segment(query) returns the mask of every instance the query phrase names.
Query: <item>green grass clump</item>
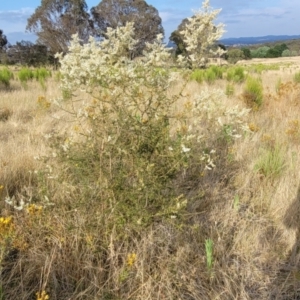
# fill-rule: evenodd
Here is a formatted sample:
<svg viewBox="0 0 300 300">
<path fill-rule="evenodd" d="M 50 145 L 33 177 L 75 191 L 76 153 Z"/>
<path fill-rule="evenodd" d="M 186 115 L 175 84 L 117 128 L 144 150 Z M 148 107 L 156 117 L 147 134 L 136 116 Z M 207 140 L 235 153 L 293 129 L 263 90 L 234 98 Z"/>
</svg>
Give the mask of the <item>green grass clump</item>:
<svg viewBox="0 0 300 300">
<path fill-rule="evenodd" d="M 33 71 L 33 75 L 34 77 L 37 81 L 44 80 L 51 76 L 51 72 L 47 70 L 48 69 L 42 67 L 42 68 L 37 69 Z"/>
<path fill-rule="evenodd" d="M 9 87 L 10 83 L 10 80 L 13 79 L 13 74 L 9 69 L 5 68 L 0 70 L 0 83 L 2 83 L 5 87 Z"/>
<path fill-rule="evenodd" d="M 298 73 L 295 73 L 294 78 L 293 78 L 295 83 L 300 83 L 300 72 L 296 72 Z"/>
<path fill-rule="evenodd" d="M 246 104 L 253 108 L 257 109 L 262 105 L 263 101 L 263 87 L 262 82 L 260 78 L 248 77 L 244 90 L 243 95 L 244 101 L 245 99 Z"/>
<path fill-rule="evenodd" d="M 223 75 L 223 71 L 221 67 L 213 65 L 214 66 L 211 66 L 205 71 L 204 76 L 205 81 L 209 83 L 210 84 L 214 82 L 218 79 L 222 79 Z"/>
<path fill-rule="evenodd" d="M 35 79 L 40 82 L 41 85 L 44 90 L 46 90 L 46 86 L 45 81 L 47 78 L 51 76 L 51 72 L 49 71 L 45 68 L 40 68 L 35 70 L 34 69 L 33 74 Z"/>
<path fill-rule="evenodd" d="M 223 75 L 223 71 L 222 67 L 214 65 L 212 66 L 210 66 L 209 70 L 210 70 L 215 73 L 217 79 L 222 79 Z"/>
<path fill-rule="evenodd" d="M 193 71 L 190 77 L 192 81 L 193 80 L 194 80 L 198 82 L 198 83 L 202 83 L 204 79 L 204 70 L 202 69 L 197 69 Z"/>
<path fill-rule="evenodd" d="M 210 84 L 214 83 L 216 81 L 217 77 L 216 73 L 211 69 L 208 69 L 204 74 L 205 81 Z"/>
<path fill-rule="evenodd" d="M 210 272 L 212 270 L 213 266 L 213 241 L 210 239 L 206 239 L 208 240 L 205 240 L 206 259 L 207 264 L 207 268 Z"/>
<path fill-rule="evenodd" d="M 18 73 L 18 77 L 21 83 L 24 88 L 27 88 L 27 83 L 28 81 L 33 79 L 34 77 L 34 73 L 31 69 L 27 68 L 22 68 Z"/>
<path fill-rule="evenodd" d="M 193 80 L 197 81 L 199 83 L 203 83 L 201 82 L 205 81 L 210 84 L 211 84 L 216 81 L 214 80 L 221 79 L 222 79 L 223 75 L 223 70 L 221 67 L 213 65 L 214 66 L 211 66 L 207 69 L 197 69 L 193 71 L 190 78 Z"/>
<path fill-rule="evenodd" d="M 255 170 L 264 175 L 265 177 L 272 178 L 278 177 L 282 172 L 285 166 L 284 152 L 281 146 L 277 145 L 275 147 L 271 149 L 265 150 L 263 152 L 259 158 L 255 166 Z"/>
<path fill-rule="evenodd" d="M 227 71 L 227 79 L 228 81 L 232 81 L 236 83 L 243 83 L 246 78 L 246 76 L 244 68 L 240 66 L 235 67 L 231 68 Z"/>
</svg>

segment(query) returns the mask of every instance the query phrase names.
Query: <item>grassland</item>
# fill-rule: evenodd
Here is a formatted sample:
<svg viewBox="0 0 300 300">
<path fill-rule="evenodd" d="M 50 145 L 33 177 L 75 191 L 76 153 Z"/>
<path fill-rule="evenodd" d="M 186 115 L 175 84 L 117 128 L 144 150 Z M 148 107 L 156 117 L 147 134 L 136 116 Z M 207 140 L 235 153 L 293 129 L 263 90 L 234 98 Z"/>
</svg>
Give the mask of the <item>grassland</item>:
<svg viewBox="0 0 300 300">
<path fill-rule="evenodd" d="M 63 134 L 68 126 L 68 116 L 54 104 L 53 100 L 60 97 L 58 76 L 54 73 L 42 84 L 34 79 L 25 86 L 19 81 L 16 70 L 9 86 L 2 85 L 0 92 L 0 198 L 1 202 L 0 235 L 1 274 L 0 279 L 0 299 L 47 299 L 46 294 L 51 299 L 144 299 L 298 299 L 300 295 L 300 254 L 299 250 L 300 218 L 300 150 L 300 85 L 294 77 L 300 70 L 300 60 L 296 58 L 267 60 L 268 65 L 254 60 L 243 67 L 245 78 L 241 80 L 233 75 L 229 82 L 230 67 L 224 67 L 222 76 L 214 76 L 212 71 L 203 75 L 200 71 L 189 80 L 182 94 L 186 97 L 199 93 L 204 89 L 220 88 L 227 94 L 226 101 L 227 106 L 251 107 L 251 111 L 247 118 L 248 131 L 240 139 L 227 141 L 225 149 L 223 140 L 216 149 L 215 169 L 199 173 L 194 172 L 178 179 L 178 186 L 182 186 L 188 203 L 185 212 L 180 216 L 163 218 L 142 229 L 129 230 L 124 223 L 122 235 L 115 227 L 120 225 L 108 221 L 112 216 L 100 214 L 105 210 L 102 204 L 85 198 L 76 200 L 76 187 L 69 189 L 67 177 L 60 178 L 59 190 L 51 180 L 51 168 L 59 170 L 62 165 L 49 165 L 46 155 L 53 155 L 48 136 L 55 134 Z M 263 98 L 259 103 L 248 93 L 246 77 L 260 78 Z M 19 211 L 23 201 L 31 204 Z M 14 200 L 15 209 L 4 200 Z M 179 97 L 177 107 L 184 105 Z M 43 206 L 38 205 L 41 198 L 45 200 Z"/>
</svg>

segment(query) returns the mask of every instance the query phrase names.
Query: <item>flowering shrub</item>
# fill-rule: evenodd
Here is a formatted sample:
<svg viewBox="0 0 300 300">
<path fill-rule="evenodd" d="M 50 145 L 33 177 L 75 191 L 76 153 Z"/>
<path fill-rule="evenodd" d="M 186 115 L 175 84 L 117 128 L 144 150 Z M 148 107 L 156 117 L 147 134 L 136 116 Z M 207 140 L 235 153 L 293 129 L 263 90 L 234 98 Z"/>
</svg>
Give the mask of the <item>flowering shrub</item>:
<svg viewBox="0 0 300 300">
<path fill-rule="evenodd" d="M 230 110 L 221 102 L 225 95 L 219 91 L 205 91 L 194 99 L 189 99 L 179 112 L 175 107 L 186 84 L 179 82 L 181 76 L 167 68 L 170 55 L 162 43 L 162 35 L 152 44 L 147 43 L 147 48 L 142 59 L 133 61 L 129 59 L 129 52 L 137 42 L 133 39 L 133 24 L 129 22 L 126 26 L 108 30 L 106 39 L 100 42 L 90 39 L 89 44 L 81 45 L 78 37 L 74 36 L 67 56 L 57 55 L 61 62 L 62 89 L 73 96 L 68 100 L 61 99 L 55 102 L 63 109 L 71 113 L 73 123 L 69 132 L 61 139 L 56 139 L 57 158 L 67 165 L 68 177 L 79 193 L 85 192 L 84 198 L 93 201 L 102 201 L 109 210 L 118 216 L 119 223 L 147 224 L 155 217 L 171 216 L 173 219 L 187 204 L 185 197 L 179 197 L 176 187 L 176 179 L 184 174 L 191 164 L 197 165 L 201 168 L 213 169 L 214 165 L 212 158 L 214 151 L 207 151 L 207 122 L 211 123 L 214 136 L 230 123 L 229 134 L 237 138 L 241 119 L 247 113 L 234 108 Z M 174 82 L 182 88 L 178 94 L 171 93 Z"/>
<path fill-rule="evenodd" d="M 184 37 L 184 42 L 187 46 L 186 49 L 188 54 L 185 60 L 184 56 L 179 55 L 178 59 L 180 63 L 187 63 L 193 68 L 205 66 L 209 53 L 220 56 L 226 52 L 226 51 L 218 47 L 217 51 L 212 50 L 212 46 L 216 41 L 220 39 L 224 32 L 224 24 L 221 23 L 216 26 L 213 22 L 222 9 L 214 10 L 210 7 L 210 0 L 205 0 L 202 5 L 202 7 L 200 10 L 193 12 L 195 13 L 193 17 L 189 18 L 184 30 L 180 32 Z"/>
</svg>

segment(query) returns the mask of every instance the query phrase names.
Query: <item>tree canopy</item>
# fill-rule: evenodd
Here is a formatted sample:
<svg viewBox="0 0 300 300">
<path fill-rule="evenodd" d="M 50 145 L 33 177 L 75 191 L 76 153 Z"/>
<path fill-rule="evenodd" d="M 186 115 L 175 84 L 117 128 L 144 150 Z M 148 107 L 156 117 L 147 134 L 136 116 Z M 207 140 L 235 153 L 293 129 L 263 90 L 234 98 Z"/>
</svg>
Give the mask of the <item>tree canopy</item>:
<svg viewBox="0 0 300 300">
<path fill-rule="evenodd" d="M 91 9 L 95 26 L 97 26 L 99 36 L 104 35 L 108 27 L 114 28 L 114 29 L 120 26 L 125 26 L 127 22 L 134 22 L 134 38 L 139 41 L 131 52 L 132 57 L 140 55 L 145 47 L 145 43 L 155 41 L 157 34 L 165 34 L 162 25 L 162 21 L 156 8 L 151 5 L 149 5 L 143 0 L 102 0 L 99 4 Z"/>
<path fill-rule="evenodd" d="M 0 29 L 0 49 L 2 49 L 8 42 L 6 37 L 3 32 L 4 31 Z"/>
<path fill-rule="evenodd" d="M 214 10 L 210 5 L 210 0 L 205 0 L 202 4 L 202 6 L 199 10 L 195 11 L 193 16 L 182 22 L 179 26 L 177 34 L 178 41 L 182 41 L 184 49 L 183 56 L 182 54 L 178 55 L 178 62 L 187 65 L 191 68 L 197 68 L 205 66 L 208 60 L 208 57 L 212 55 L 217 56 L 220 58 L 226 51 L 216 45 L 216 43 L 223 34 L 224 32 L 224 25 L 222 23 L 215 25 L 214 22 L 221 10 L 221 9 Z M 183 30 L 179 29 L 183 26 Z"/>
<path fill-rule="evenodd" d="M 169 40 L 175 43 L 177 47 L 176 48 L 176 55 L 181 55 L 179 54 L 185 55 L 187 51 L 186 50 L 187 45 L 186 45 L 184 41 L 184 37 L 182 33 L 181 33 L 184 29 L 186 25 L 188 22 L 188 18 L 184 18 L 176 30 L 172 32 L 170 38 L 169 36 Z"/>
<path fill-rule="evenodd" d="M 16 63 L 30 65 L 38 66 L 39 65 L 43 65 L 49 63 L 49 54 L 45 45 L 35 44 L 29 41 L 24 41 L 22 40 L 21 42 L 17 42 L 15 45 L 8 47 L 7 52 L 6 50 L 7 56 L 7 61 L 12 64 Z"/>
<path fill-rule="evenodd" d="M 72 36 L 73 34 L 78 33 L 80 40 L 87 41 L 93 29 L 93 23 L 88 12 L 88 8 L 86 2 L 83 0 L 42 0 L 41 4 L 35 11 L 28 20 L 26 29 L 37 34 L 38 38 L 38 43 L 45 45 L 54 53 L 59 52 L 66 52 Z"/>
</svg>

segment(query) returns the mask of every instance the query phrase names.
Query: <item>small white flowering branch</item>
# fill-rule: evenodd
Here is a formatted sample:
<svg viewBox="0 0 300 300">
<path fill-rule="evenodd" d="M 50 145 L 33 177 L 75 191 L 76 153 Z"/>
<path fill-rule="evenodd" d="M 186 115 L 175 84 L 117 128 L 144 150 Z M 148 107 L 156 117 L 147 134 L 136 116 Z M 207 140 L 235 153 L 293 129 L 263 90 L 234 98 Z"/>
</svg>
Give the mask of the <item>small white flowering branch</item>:
<svg viewBox="0 0 300 300">
<path fill-rule="evenodd" d="M 197 11 L 194 11 L 194 16 L 189 18 L 184 30 L 180 32 L 184 37 L 184 42 L 187 46 L 186 49 L 188 54 L 186 58 L 180 55 L 179 55 L 178 59 L 178 63 L 181 64 L 187 63 L 193 68 L 205 66 L 209 53 L 219 56 L 219 57 L 226 52 L 220 48 L 215 51 L 212 50 L 211 47 L 216 41 L 220 39 L 225 32 L 224 27 L 225 25 L 221 23 L 217 25 L 214 24 L 214 20 L 216 19 L 218 15 L 221 11 L 221 9 L 213 10 L 210 6 L 210 0 L 205 0 L 202 4 L 202 8 Z"/>
</svg>

